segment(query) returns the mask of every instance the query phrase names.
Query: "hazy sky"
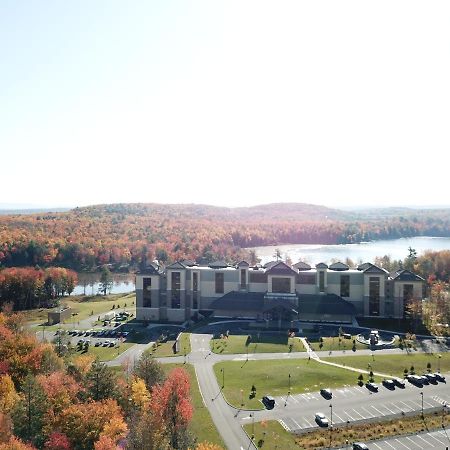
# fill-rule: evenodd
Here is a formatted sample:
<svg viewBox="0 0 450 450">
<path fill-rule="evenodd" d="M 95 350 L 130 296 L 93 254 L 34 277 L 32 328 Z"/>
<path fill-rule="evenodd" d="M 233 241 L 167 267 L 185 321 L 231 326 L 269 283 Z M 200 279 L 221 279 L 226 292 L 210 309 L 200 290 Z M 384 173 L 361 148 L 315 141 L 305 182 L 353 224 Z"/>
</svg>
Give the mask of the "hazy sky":
<svg viewBox="0 0 450 450">
<path fill-rule="evenodd" d="M 287 201 L 333 205 L 373 205 L 450 204 L 449 191 L 450 111 L 450 1 L 261 1 L 95 1 L 0 1 L 0 202 L 58 206 L 121 202 L 202 203 L 235 206 Z"/>
</svg>

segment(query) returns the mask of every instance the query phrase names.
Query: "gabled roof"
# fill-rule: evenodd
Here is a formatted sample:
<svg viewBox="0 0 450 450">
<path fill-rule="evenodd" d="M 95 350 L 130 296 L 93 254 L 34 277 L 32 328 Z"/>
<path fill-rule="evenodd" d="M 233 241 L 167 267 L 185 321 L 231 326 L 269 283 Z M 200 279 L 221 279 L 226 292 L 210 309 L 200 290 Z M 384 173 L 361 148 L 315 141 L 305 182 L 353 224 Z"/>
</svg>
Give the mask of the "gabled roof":
<svg viewBox="0 0 450 450">
<path fill-rule="evenodd" d="M 390 276 L 393 280 L 398 281 L 418 281 L 422 282 L 426 281 L 423 278 L 416 274 L 408 270 L 404 269 L 400 269 L 390 274 Z"/>
<path fill-rule="evenodd" d="M 348 265 L 341 262 L 336 262 L 332 264 L 329 267 L 330 270 L 339 271 L 344 271 L 349 270 L 349 266 Z"/>
<path fill-rule="evenodd" d="M 248 311 L 255 312 L 262 311 L 264 304 L 264 293 L 248 292 L 242 292 L 232 291 L 213 301 L 210 308 L 216 310 L 222 310 L 234 312 L 237 311 Z"/>
<path fill-rule="evenodd" d="M 296 272 L 287 264 L 281 261 L 278 261 L 277 263 L 273 265 L 267 270 L 266 271 L 267 274 L 274 275 L 296 275 L 297 272 Z"/>
<path fill-rule="evenodd" d="M 166 267 L 166 269 L 171 270 L 173 269 L 182 270 L 186 268 L 180 261 L 177 261 L 172 264 Z"/>
<path fill-rule="evenodd" d="M 225 262 L 221 260 L 217 260 L 209 264 L 209 267 L 212 268 L 216 269 L 220 268 L 224 268 L 228 267 L 228 264 Z"/>
<path fill-rule="evenodd" d="M 272 261 L 265 263 L 262 267 L 265 269 L 269 269 L 281 261 Z"/>
<path fill-rule="evenodd" d="M 160 275 L 160 267 L 155 263 L 151 263 L 148 265 L 143 269 L 139 270 L 138 274 L 153 275 Z"/>
<path fill-rule="evenodd" d="M 326 269 L 329 267 L 324 263 L 322 262 L 315 265 L 316 269 Z"/>
<path fill-rule="evenodd" d="M 304 271 L 312 269 L 311 268 L 311 266 L 305 262 L 301 261 L 300 261 L 292 266 L 300 271 Z"/>
<path fill-rule="evenodd" d="M 364 270 L 363 271 L 364 274 L 388 274 L 387 270 L 384 269 L 377 266 L 373 264 L 372 263 L 369 267 Z"/>
<path fill-rule="evenodd" d="M 182 260 L 181 263 L 182 264 L 186 267 L 192 267 L 197 265 L 197 263 L 195 261 L 191 260 Z"/>
<path fill-rule="evenodd" d="M 367 262 L 359 265 L 358 264 L 357 270 L 362 271 L 363 271 L 370 267 L 371 265 L 372 267 L 372 263 Z"/>
<path fill-rule="evenodd" d="M 248 263 L 244 260 L 240 261 L 237 265 L 237 267 L 249 267 L 249 263 Z"/>
</svg>

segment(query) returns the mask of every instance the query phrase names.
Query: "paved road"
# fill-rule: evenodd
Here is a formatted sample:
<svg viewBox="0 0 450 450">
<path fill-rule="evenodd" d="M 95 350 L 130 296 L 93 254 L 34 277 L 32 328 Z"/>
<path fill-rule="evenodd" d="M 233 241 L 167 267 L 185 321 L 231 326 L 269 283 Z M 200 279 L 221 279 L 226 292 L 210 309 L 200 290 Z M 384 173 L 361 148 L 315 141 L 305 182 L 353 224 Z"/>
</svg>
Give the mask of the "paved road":
<svg viewBox="0 0 450 450">
<path fill-rule="evenodd" d="M 368 446 L 370 450 L 421 450 L 436 449 L 443 450 L 450 449 L 450 429 L 440 430 L 408 436 L 387 439 L 382 441 L 369 442 Z"/>
</svg>

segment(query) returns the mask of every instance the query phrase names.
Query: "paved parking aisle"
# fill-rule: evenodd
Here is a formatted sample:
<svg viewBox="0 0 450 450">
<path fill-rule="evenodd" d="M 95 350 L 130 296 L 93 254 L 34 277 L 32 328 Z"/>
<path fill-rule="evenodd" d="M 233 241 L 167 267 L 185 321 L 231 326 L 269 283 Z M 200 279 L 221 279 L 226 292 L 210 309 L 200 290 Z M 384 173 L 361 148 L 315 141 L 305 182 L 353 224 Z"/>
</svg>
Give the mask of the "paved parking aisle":
<svg viewBox="0 0 450 450">
<path fill-rule="evenodd" d="M 450 448 L 450 430 L 440 430 L 428 433 L 424 433 L 416 435 L 393 438 L 382 441 L 371 442 L 367 443 L 370 450 L 390 450 L 394 449 L 397 450 L 401 449 L 416 450 L 423 450 L 434 449 L 445 450 L 446 448 Z"/>
</svg>

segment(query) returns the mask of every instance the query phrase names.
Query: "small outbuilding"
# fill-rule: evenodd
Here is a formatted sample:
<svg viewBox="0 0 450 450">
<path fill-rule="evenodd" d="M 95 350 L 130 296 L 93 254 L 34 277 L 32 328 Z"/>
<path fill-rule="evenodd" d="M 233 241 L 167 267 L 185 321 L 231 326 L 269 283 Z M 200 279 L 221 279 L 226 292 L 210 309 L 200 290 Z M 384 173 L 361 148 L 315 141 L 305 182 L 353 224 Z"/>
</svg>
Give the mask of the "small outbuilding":
<svg viewBox="0 0 450 450">
<path fill-rule="evenodd" d="M 71 317 L 71 312 L 72 312 L 71 308 L 67 307 L 60 307 L 62 308 L 57 308 L 56 310 L 49 312 L 48 313 L 48 323 L 49 325 L 53 325 L 58 323 L 62 323 Z"/>
</svg>

